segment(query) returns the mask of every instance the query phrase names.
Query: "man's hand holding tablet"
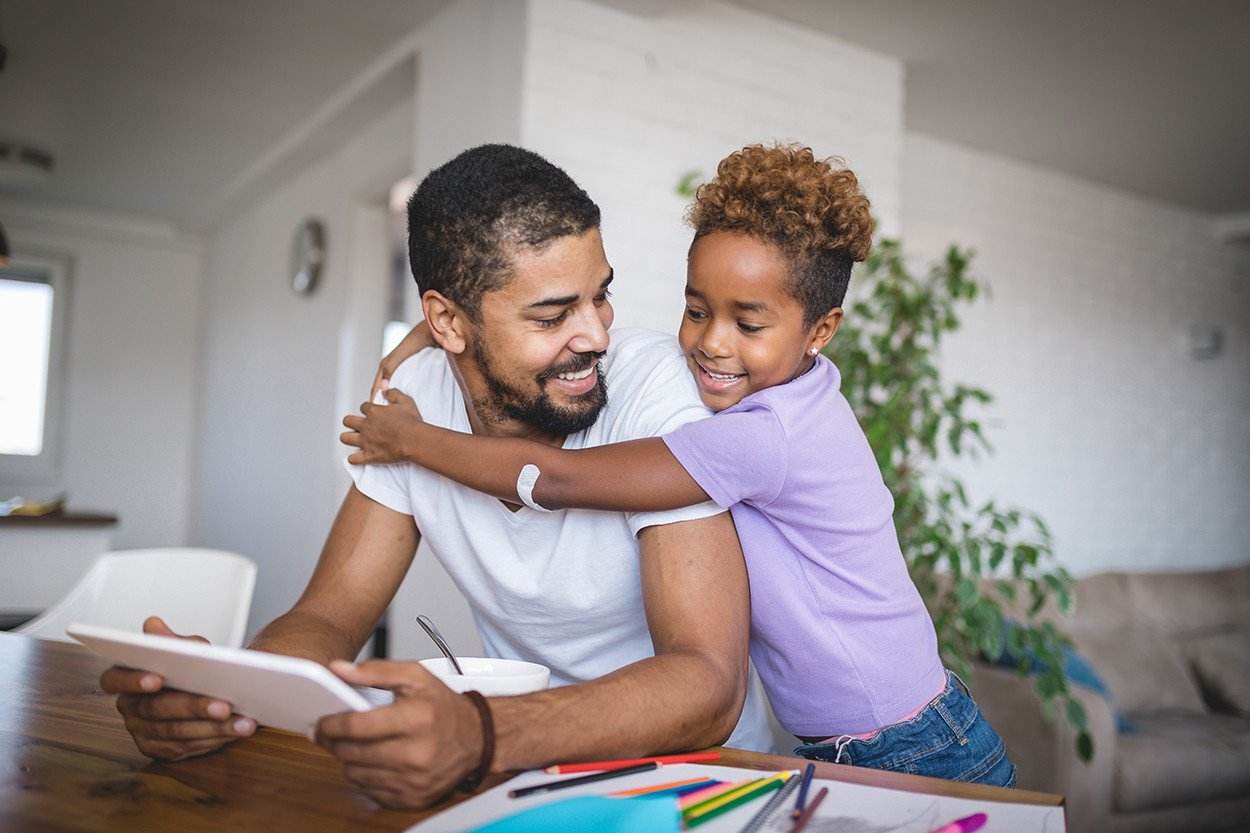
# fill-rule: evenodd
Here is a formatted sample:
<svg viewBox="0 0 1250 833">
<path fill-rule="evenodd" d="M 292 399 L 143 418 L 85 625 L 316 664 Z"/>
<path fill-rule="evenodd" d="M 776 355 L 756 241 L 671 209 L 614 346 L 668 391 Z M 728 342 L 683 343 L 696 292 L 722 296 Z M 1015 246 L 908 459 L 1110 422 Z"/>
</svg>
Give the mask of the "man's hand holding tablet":
<svg viewBox="0 0 1250 833">
<path fill-rule="evenodd" d="M 318 722 L 315 740 L 342 761 L 344 774 L 348 781 L 386 808 L 424 807 L 450 793 L 463 779 L 463 773 L 477 769 L 484 741 L 478 710 L 463 696 L 455 692 L 419 663 L 374 660 L 355 665 L 342 661 L 331 662 L 330 669 L 352 686 L 369 686 L 392 690 L 395 696 L 394 704 L 367 712 L 341 713 L 324 717 Z"/>
<path fill-rule="evenodd" d="M 214 751 L 234 740 L 252 735 L 257 725 L 253 719 L 233 713 L 231 704 L 219 699 L 164 688 L 164 680 L 158 673 L 113 665 L 101 675 L 100 686 L 106 692 L 118 695 L 117 708 L 141 752 L 150 757 L 166 760 L 177 760 Z M 177 635 L 158 617 L 149 617 L 143 624 L 144 633 L 208 643 L 203 637 Z"/>
</svg>

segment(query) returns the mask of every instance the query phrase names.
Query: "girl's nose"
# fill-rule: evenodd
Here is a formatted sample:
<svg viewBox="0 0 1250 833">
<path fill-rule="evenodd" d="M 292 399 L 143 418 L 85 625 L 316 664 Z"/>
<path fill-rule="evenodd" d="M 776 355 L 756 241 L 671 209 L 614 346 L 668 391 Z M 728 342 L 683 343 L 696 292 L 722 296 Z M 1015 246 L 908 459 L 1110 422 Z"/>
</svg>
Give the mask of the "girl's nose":
<svg viewBox="0 0 1250 833">
<path fill-rule="evenodd" d="M 710 325 L 705 328 L 699 343 L 699 348 L 708 358 L 721 358 L 729 355 L 728 348 L 728 340 L 725 336 L 723 329 L 714 325 Z"/>
</svg>

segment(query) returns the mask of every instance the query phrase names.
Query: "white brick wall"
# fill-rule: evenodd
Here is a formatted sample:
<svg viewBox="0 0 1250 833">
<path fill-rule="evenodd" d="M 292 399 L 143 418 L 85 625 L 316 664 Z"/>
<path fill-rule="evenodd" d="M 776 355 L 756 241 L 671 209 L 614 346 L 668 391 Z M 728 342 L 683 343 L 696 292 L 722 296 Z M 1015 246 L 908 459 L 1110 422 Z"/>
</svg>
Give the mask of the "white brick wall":
<svg viewBox="0 0 1250 833">
<path fill-rule="evenodd" d="M 796 140 L 811 145 L 819 155 L 842 155 L 862 179 L 879 218 L 887 228 L 897 228 L 902 119 L 902 68 L 898 62 L 758 14 L 710 2 L 652 16 L 639 16 L 581 0 L 530 0 L 521 141 L 564 167 L 601 206 L 607 253 L 617 272 L 616 305 L 619 323 L 675 331 L 680 314 L 690 230 L 682 223 L 687 201 L 674 193 L 679 178 L 688 170 L 699 169 L 709 176 L 726 153 L 755 141 Z"/>
<path fill-rule="evenodd" d="M 1216 240 L 1208 217 L 920 135 L 907 134 L 903 143 L 902 222 L 904 244 L 911 253 L 932 257 L 953 241 L 976 248 L 975 271 L 992 285 L 993 298 L 970 311 L 942 360 L 951 377 L 984 386 L 997 396 L 990 433 L 997 455 L 966 472 L 976 495 L 1007 498 L 1040 511 L 1053 525 L 1062 561 L 1081 573 L 1105 569 L 1185 569 L 1243 562 L 1250 556 L 1250 284 L 1237 272 L 1233 248 Z M 1190 359 L 1182 342 L 1190 325 L 1219 326 L 1225 337 L 1224 354 L 1207 362 Z"/>
</svg>

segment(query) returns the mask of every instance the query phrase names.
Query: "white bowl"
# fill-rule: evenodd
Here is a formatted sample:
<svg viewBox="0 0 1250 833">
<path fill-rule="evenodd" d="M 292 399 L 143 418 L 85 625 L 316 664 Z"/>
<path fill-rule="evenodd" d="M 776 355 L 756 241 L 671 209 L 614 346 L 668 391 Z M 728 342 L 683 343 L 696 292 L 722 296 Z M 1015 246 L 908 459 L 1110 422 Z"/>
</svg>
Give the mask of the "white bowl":
<svg viewBox="0 0 1250 833">
<path fill-rule="evenodd" d="M 502 696 L 523 694 L 543 690 L 548 687 L 550 671 L 547 667 L 539 664 L 516 660 L 456 656 L 457 661 L 465 674 L 457 674 L 449 661 L 443 657 L 420 660 L 421 664 L 454 691 L 461 692 L 476 690 L 487 696 Z"/>
</svg>

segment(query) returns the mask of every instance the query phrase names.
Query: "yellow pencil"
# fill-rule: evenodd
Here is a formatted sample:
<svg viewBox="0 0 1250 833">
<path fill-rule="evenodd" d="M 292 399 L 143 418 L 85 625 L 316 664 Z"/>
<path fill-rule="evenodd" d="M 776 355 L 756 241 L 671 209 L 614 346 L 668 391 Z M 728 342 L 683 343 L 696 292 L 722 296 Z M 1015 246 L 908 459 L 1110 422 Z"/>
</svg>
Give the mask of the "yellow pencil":
<svg viewBox="0 0 1250 833">
<path fill-rule="evenodd" d="M 782 771 L 771 776 L 751 781 L 734 790 L 720 794 L 684 810 L 683 817 L 688 822 L 715 811 L 726 805 L 761 791 L 769 789 L 776 783 L 783 783 L 793 775 L 793 771 Z"/>
</svg>

